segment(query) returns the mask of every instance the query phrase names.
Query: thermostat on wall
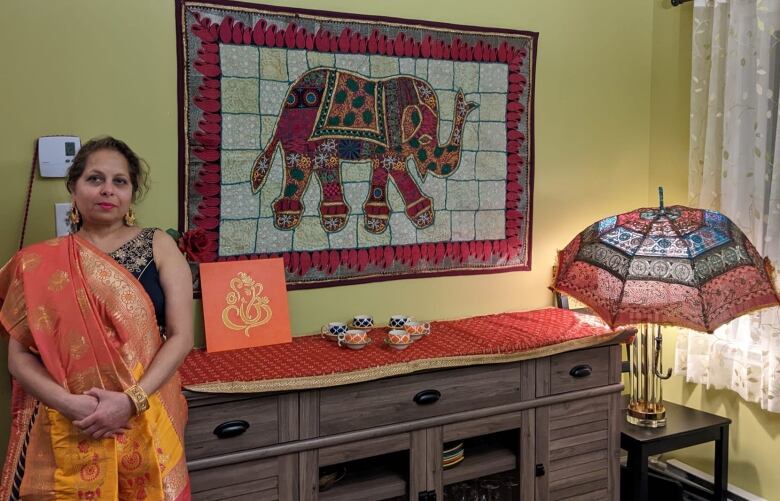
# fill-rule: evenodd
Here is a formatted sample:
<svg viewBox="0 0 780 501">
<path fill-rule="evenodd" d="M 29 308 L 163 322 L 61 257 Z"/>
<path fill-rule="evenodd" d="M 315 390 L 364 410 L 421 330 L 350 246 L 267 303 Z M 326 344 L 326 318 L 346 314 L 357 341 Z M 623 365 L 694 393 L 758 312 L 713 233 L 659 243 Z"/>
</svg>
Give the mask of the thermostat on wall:
<svg viewBox="0 0 780 501">
<path fill-rule="evenodd" d="M 38 154 L 41 177 L 65 177 L 73 159 L 80 147 L 80 138 L 71 136 L 45 136 L 38 139 Z"/>
</svg>

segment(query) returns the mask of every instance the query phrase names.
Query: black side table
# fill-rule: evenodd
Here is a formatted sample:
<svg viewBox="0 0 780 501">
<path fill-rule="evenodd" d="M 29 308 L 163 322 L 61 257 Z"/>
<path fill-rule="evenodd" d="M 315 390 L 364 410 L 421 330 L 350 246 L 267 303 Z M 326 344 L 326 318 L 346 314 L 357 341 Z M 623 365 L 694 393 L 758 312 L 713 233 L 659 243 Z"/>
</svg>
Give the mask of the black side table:
<svg viewBox="0 0 780 501">
<path fill-rule="evenodd" d="M 711 441 L 715 441 L 714 468 L 714 500 L 726 501 L 728 474 L 728 443 L 730 419 L 665 401 L 667 426 L 659 428 L 646 428 L 633 425 L 625 421 L 625 407 L 621 427 L 621 448 L 628 452 L 628 468 L 631 481 L 632 501 L 648 501 L 648 457 L 654 455 Z M 628 400 L 624 398 L 624 407 Z"/>
</svg>

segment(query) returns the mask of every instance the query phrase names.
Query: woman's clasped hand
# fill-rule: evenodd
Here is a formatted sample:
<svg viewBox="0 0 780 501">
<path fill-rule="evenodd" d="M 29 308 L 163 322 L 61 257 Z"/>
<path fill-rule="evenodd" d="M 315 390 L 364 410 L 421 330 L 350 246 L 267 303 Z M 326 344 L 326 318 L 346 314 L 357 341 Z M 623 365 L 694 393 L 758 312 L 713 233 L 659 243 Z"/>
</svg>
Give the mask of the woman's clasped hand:
<svg viewBox="0 0 780 501">
<path fill-rule="evenodd" d="M 108 437 L 127 430 L 130 418 L 134 415 L 134 407 L 126 394 L 107 390 L 100 388 L 92 388 L 83 395 L 92 399 L 95 405 L 91 411 L 81 419 L 73 420 L 73 424 L 79 428 L 85 433 L 95 438 Z"/>
</svg>

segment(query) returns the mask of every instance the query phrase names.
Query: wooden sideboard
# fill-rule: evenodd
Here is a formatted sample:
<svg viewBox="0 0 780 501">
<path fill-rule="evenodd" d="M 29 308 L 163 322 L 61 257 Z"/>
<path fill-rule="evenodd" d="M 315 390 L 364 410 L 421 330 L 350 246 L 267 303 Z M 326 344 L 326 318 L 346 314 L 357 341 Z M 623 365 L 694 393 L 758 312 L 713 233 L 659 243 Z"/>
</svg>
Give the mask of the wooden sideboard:
<svg viewBox="0 0 780 501">
<path fill-rule="evenodd" d="M 211 394 L 186 392 L 190 407 L 186 447 L 194 500 L 371 500 L 377 499 L 443 500 L 444 486 L 506 471 L 518 486 L 515 500 L 618 500 L 619 491 L 620 345 L 612 344 L 518 362 L 451 368 L 334 387 L 270 394 Z M 450 469 L 442 469 L 442 445 L 462 441 L 465 445 L 465 460 Z M 345 477 L 320 493 L 319 481 L 322 471 L 347 472 Z"/>
</svg>

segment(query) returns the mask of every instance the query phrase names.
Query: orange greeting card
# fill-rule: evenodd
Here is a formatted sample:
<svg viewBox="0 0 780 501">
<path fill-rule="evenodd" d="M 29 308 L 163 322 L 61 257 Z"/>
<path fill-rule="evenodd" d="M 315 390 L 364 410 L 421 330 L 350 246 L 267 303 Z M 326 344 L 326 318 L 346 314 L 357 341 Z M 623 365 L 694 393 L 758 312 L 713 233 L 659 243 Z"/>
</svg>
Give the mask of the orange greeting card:
<svg viewBox="0 0 780 501">
<path fill-rule="evenodd" d="M 207 352 L 212 352 L 291 342 L 291 335 L 283 259 L 275 259 L 230 261 L 200 264 L 200 272 Z"/>
</svg>

